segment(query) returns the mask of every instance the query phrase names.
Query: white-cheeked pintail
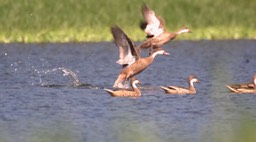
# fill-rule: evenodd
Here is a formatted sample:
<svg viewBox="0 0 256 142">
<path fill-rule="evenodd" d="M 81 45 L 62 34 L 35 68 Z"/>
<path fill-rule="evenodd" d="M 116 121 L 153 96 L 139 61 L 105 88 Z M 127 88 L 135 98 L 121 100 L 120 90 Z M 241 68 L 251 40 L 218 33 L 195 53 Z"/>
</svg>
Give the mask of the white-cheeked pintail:
<svg viewBox="0 0 256 142">
<path fill-rule="evenodd" d="M 116 97 L 140 97 L 141 95 L 140 89 L 135 85 L 141 82 L 138 81 L 140 80 L 134 79 L 132 81 L 131 79 L 132 88 L 130 89 L 119 89 L 117 90 L 103 89 L 106 90 L 111 96 Z"/>
<path fill-rule="evenodd" d="M 123 65 L 123 68 L 115 82 L 113 86 L 115 88 L 124 88 L 124 85 L 126 81 L 127 81 L 136 75 L 140 73 L 146 69 L 153 61 L 156 55 L 161 55 L 159 54 L 165 55 L 169 55 L 169 53 L 165 52 L 163 49 L 159 48 L 158 50 L 154 50 L 154 53 L 152 54 L 148 57 L 143 58 L 139 56 L 137 49 L 129 38 L 119 27 L 116 26 L 111 28 L 111 31 L 115 40 L 116 45 L 119 47 L 120 54 L 119 55 L 120 59 L 117 62 L 122 65 Z"/>
<path fill-rule="evenodd" d="M 194 75 L 190 75 L 188 78 L 188 88 L 181 87 L 175 86 L 170 86 L 165 87 L 163 86 L 159 86 L 166 92 L 164 93 L 171 94 L 196 94 L 196 90 L 194 86 L 194 82 L 198 83 L 199 81 Z"/>
<path fill-rule="evenodd" d="M 236 93 L 255 93 L 256 95 L 256 73 L 252 78 L 252 83 L 248 83 L 234 84 L 226 85 L 226 86 L 231 92 Z"/>
<path fill-rule="evenodd" d="M 147 38 L 149 38 L 138 47 L 143 48 L 151 48 L 149 47 L 156 48 L 161 47 L 161 46 L 174 39 L 179 35 L 183 33 L 189 33 L 191 32 L 189 28 L 185 27 L 180 28 L 178 31 L 174 32 L 167 32 L 165 29 L 165 27 L 164 20 L 158 16 L 156 16 L 154 11 L 151 9 L 145 4 L 142 7 L 142 13 L 144 17 L 145 22 L 143 22 L 141 23 L 141 27 L 145 32 L 147 34 Z"/>
</svg>

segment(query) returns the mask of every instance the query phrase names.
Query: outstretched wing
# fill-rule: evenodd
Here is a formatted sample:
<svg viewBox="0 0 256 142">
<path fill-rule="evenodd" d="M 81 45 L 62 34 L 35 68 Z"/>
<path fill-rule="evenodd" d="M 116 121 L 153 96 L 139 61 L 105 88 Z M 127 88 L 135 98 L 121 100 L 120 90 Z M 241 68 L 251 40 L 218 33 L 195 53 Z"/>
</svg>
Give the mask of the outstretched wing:
<svg viewBox="0 0 256 142">
<path fill-rule="evenodd" d="M 136 59 L 140 57 L 139 56 L 135 47 L 133 43 L 129 38 L 118 26 L 113 26 L 115 27 L 111 27 L 111 31 L 114 38 L 115 43 L 119 48 L 119 61 L 118 59 L 117 63 L 123 65 L 128 65 L 128 66 L 135 62 Z"/>
<path fill-rule="evenodd" d="M 162 18 L 156 16 L 154 11 L 151 9 L 145 4 L 142 7 L 142 13 L 144 17 L 146 24 L 147 25 L 142 27 L 146 28 L 144 30 L 146 33 L 148 37 L 154 37 L 159 35 L 163 33 L 164 31 L 164 23 L 163 19 L 160 19 Z"/>
</svg>

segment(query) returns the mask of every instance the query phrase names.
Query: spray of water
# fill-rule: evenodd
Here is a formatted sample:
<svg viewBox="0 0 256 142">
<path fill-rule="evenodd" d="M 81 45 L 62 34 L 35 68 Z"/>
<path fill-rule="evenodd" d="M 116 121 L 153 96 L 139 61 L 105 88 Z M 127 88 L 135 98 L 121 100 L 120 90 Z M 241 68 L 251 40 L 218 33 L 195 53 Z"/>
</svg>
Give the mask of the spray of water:
<svg viewBox="0 0 256 142">
<path fill-rule="evenodd" d="M 78 86 L 82 84 L 79 80 L 77 76 L 74 72 L 69 69 L 62 67 L 58 68 L 58 69 L 62 70 L 63 74 L 63 76 L 69 76 L 72 81 L 73 86 Z"/>
<path fill-rule="evenodd" d="M 13 71 L 17 76 L 25 78 L 22 80 L 27 80 L 26 83 L 33 85 L 37 85 L 45 87 L 64 87 L 68 85 L 69 86 L 78 87 L 93 88 L 97 89 L 98 87 L 85 83 L 81 83 L 76 73 L 70 69 L 65 67 L 57 67 L 50 69 L 44 69 L 48 66 L 48 62 L 44 59 L 40 59 L 41 63 L 42 64 L 37 64 L 35 65 L 30 62 L 24 62 L 19 60 L 15 62 L 10 64 L 11 70 L 9 71 Z M 70 84 L 66 84 L 67 82 L 67 76 L 68 78 L 68 82 L 70 82 Z M 30 57 L 26 57 L 29 59 L 30 61 Z M 5 55 L 7 56 L 7 52 Z M 29 78 L 30 80 L 27 79 Z"/>
<path fill-rule="evenodd" d="M 42 71 L 37 71 L 38 75 L 39 73 L 40 78 L 40 82 L 42 86 L 61 86 L 57 84 L 51 85 L 53 84 L 49 85 L 49 83 L 45 83 L 43 80 L 44 76 L 43 78 L 43 74 L 45 75 L 49 75 L 47 76 L 46 77 L 46 78 L 50 78 L 50 74 L 52 73 L 53 74 L 59 73 L 57 72 L 60 71 L 64 74 L 61 75 L 65 77 L 68 76 L 70 79 L 72 84 L 71 85 L 75 87 L 82 85 L 82 84 L 75 73 L 70 69 L 63 67 L 57 67 L 59 68 L 55 68 Z"/>
</svg>

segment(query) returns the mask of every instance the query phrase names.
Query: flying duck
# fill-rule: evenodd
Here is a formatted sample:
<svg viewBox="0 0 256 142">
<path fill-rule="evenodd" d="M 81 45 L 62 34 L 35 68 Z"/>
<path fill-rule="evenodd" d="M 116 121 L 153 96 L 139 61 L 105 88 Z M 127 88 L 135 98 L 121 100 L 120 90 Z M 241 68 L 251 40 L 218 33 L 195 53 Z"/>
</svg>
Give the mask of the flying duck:
<svg viewBox="0 0 256 142">
<path fill-rule="evenodd" d="M 138 53 L 138 49 L 133 43 L 130 39 L 118 26 L 115 26 L 110 29 L 114 38 L 116 44 L 119 48 L 119 57 L 120 59 L 116 62 L 123 66 L 123 68 L 120 73 L 113 86 L 115 88 L 124 88 L 125 84 L 126 80 L 127 81 L 136 75 L 140 73 L 146 69 L 153 61 L 156 55 L 162 54 L 163 55 L 169 55 L 169 53 L 165 52 L 163 49 L 159 48 L 153 51 L 153 53 L 148 57 L 146 57 L 142 58 Z"/>
<path fill-rule="evenodd" d="M 165 26 L 164 21 L 161 17 L 157 16 L 153 10 L 149 8 L 145 3 L 142 7 L 142 13 L 145 21 L 141 23 L 141 27 L 145 32 L 148 35 L 145 37 L 149 38 L 138 47 L 143 48 L 151 48 L 149 47 L 156 48 L 161 47 L 161 46 L 174 39 L 179 35 L 183 33 L 189 33 L 191 32 L 189 28 L 185 27 L 180 28 L 180 29 L 175 32 L 169 32 L 165 30 Z"/>
</svg>

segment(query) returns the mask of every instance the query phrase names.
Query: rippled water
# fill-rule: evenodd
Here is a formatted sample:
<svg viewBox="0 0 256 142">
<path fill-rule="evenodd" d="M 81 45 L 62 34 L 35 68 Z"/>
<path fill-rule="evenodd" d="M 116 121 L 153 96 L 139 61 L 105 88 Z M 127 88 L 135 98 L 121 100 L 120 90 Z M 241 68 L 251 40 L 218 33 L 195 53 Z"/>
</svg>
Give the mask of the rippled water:
<svg viewBox="0 0 256 142">
<path fill-rule="evenodd" d="M 164 47 L 171 56 L 157 56 L 153 64 L 146 70 L 137 76 L 141 81 L 142 97 L 136 99 L 132 98 L 113 98 L 105 92 L 103 88 L 111 88 L 120 70 L 120 66 L 114 62 L 118 59 L 118 48 L 112 43 L 105 42 L 101 43 L 39 44 L 0 44 L 0 51 L 0 127 L 0 141 L 17 141 L 21 142 L 46 140 L 51 141 L 161 141 L 232 141 L 232 137 L 238 133 L 244 121 L 250 120 L 250 126 L 256 127 L 256 95 L 238 95 L 232 94 L 225 88 L 225 84 L 251 81 L 252 75 L 256 73 L 256 40 L 233 40 L 229 41 L 174 41 Z M 187 86 L 186 78 L 191 74 L 196 74 L 201 82 L 194 85 L 198 91 L 197 95 L 166 95 L 158 86 L 163 85 L 172 85 Z"/>
</svg>

